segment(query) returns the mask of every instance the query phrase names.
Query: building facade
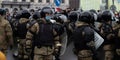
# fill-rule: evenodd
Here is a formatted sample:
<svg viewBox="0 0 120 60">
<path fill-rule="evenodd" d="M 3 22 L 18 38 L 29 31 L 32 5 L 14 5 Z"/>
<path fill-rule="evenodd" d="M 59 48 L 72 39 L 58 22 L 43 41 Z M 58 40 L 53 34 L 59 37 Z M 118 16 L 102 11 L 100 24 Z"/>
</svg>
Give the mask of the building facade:
<svg viewBox="0 0 120 60">
<path fill-rule="evenodd" d="M 43 7 L 48 6 L 56 7 L 54 1 L 55 0 L 3 0 L 1 4 L 1 7 L 6 8 L 19 8 L 23 9 L 21 8 L 26 9 L 38 9 Z M 61 5 L 59 7 L 63 9 L 64 9 L 69 7 L 69 0 L 62 0 Z M 1 1 L 2 0 L 0 0 L 0 1 Z"/>
<path fill-rule="evenodd" d="M 2 0 L 0 0 L 0 9 L 1 7 Z"/>
<path fill-rule="evenodd" d="M 70 9 L 71 8 L 73 8 L 78 9 L 80 4 L 80 1 L 82 0 L 69 0 Z"/>
<path fill-rule="evenodd" d="M 81 0 L 80 3 L 80 8 L 82 8 L 84 10 L 90 10 L 91 9 L 100 10 L 100 5 L 102 4 L 101 0 L 88 0 L 90 1 L 86 0 Z"/>
</svg>

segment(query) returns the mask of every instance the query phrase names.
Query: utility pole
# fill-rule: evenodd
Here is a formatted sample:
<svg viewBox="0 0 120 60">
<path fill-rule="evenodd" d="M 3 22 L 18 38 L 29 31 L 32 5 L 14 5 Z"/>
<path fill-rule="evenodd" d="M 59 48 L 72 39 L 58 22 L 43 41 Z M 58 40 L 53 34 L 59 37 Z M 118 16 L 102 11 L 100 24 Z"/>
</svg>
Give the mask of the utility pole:
<svg viewBox="0 0 120 60">
<path fill-rule="evenodd" d="M 106 0 L 106 4 L 105 9 L 108 9 L 108 0 Z"/>
</svg>

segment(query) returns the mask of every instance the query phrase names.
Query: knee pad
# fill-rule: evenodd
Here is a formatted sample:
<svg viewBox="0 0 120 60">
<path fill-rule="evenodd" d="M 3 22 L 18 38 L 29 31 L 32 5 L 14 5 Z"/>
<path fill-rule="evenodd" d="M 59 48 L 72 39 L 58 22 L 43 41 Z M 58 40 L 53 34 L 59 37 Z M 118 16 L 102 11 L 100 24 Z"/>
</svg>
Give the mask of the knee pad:
<svg viewBox="0 0 120 60">
<path fill-rule="evenodd" d="M 23 58 L 25 59 L 29 59 L 29 56 L 28 55 L 24 55 Z"/>
<path fill-rule="evenodd" d="M 120 56 L 120 49 L 116 49 L 116 54 Z"/>
<path fill-rule="evenodd" d="M 22 55 L 18 55 L 19 60 L 21 57 L 22 59 Z"/>
<path fill-rule="evenodd" d="M 103 48 L 103 50 L 108 51 L 109 51 L 113 50 L 113 46 L 111 45 L 104 45 Z"/>
<path fill-rule="evenodd" d="M 111 51 L 105 51 L 105 57 L 109 58 L 113 58 L 114 57 L 114 53 Z"/>
<path fill-rule="evenodd" d="M 93 53 L 92 55 L 92 51 L 88 50 L 81 50 L 83 51 L 79 51 L 78 56 L 78 57 L 83 58 L 92 57 Z"/>
</svg>

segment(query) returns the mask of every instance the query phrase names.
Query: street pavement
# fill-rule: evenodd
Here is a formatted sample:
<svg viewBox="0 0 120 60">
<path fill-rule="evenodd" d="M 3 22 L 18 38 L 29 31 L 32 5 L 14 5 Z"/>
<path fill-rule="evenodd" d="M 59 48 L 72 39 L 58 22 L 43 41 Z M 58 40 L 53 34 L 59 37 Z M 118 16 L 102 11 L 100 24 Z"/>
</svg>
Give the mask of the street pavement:
<svg viewBox="0 0 120 60">
<path fill-rule="evenodd" d="M 12 50 L 8 49 L 7 60 L 15 60 L 15 58 L 13 58 L 13 54 Z"/>
<path fill-rule="evenodd" d="M 77 60 L 76 54 L 75 56 L 73 52 L 74 51 L 72 51 L 74 47 L 72 42 L 67 48 L 64 54 L 61 56 L 60 57 L 61 60 Z M 13 51 L 9 49 L 8 48 L 7 60 L 16 60 L 13 56 Z"/>
<path fill-rule="evenodd" d="M 74 47 L 72 42 L 67 48 L 64 54 L 63 56 L 62 54 L 61 58 L 60 56 L 61 60 L 77 60 L 77 56 L 73 53 L 73 49 Z"/>
<path fill-rule="evenodd" d="M 60 57 L 61 60 L 77 60 L 77 56 L 73 53 L 73 49 L 74 47 L 72 42 L 70 45 L 69 44 L 64 54 L 61 56 Z M 13 55 L 13 51 L 12 51 L 8 49 L 7 60 L 18 60 L 14 58 Z M 98 56 L 97 54 L 98 60 L 103 60 L 103 55 L 104 57 L 103 52 L 101 48 L 97 51 Z"/>
</svg>

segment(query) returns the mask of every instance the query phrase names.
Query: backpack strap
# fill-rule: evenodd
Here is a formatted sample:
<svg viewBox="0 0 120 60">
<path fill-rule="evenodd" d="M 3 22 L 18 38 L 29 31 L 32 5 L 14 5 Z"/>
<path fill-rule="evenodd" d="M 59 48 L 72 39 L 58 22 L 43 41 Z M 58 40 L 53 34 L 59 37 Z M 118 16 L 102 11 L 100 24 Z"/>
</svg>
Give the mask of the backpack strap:
<svg viewBox="0 0 120 60">
<path fill-rule="evenodd" d="M 38 23 L 34 20 L 32 21 L 31 21 L 27 24 L 29 24 L 29 27 L 27 28 L 31 28 L 35 23 Z"/>
</svg>

